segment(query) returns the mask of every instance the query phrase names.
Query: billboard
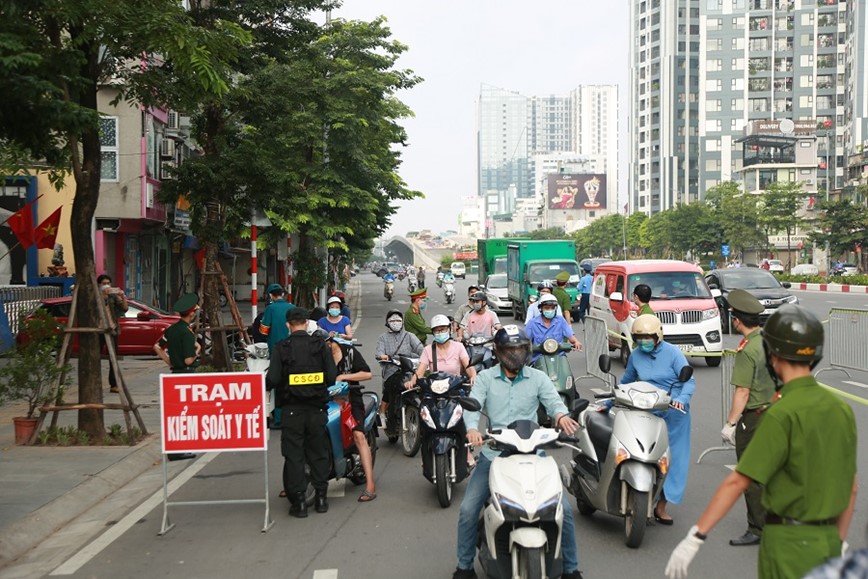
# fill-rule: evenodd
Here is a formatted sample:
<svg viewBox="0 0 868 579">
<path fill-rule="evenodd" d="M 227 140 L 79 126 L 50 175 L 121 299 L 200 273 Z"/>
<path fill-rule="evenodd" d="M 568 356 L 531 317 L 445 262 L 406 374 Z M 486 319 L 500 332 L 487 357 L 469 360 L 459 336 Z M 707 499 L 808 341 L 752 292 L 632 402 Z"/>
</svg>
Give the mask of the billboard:
<svg viewBox="0 0 868 579">
<path fill-rule="evenodd" d="M 583 209 L 590 210 L 605 209 L 607 204 L 606 174 L 549 174 L 548 179 L 548 189 L 547 196 L 549 209 Z"/>
</svg>

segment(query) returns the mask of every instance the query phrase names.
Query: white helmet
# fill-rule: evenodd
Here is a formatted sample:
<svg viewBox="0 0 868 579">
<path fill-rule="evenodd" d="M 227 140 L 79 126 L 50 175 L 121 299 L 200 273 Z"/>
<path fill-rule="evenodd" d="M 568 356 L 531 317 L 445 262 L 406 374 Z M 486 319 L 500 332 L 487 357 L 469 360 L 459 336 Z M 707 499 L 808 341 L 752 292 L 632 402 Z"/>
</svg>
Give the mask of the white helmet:
<svg viewBox="0 0 868 579">
<path fill-rule="evenodd" d="M 443 327 L 447 327 L 451 326 L 449 319 L 446 315 L 439 314 L 432 317 L 430 327 L 432 328 Z"/>
<path fill-rule="evenodd" d="M 658 343 L 663 340 L 663 330 L 662 325 L 658 317 L 652 314 L 645 314 L 638 317 L 633 323 L 631 330 L 631 334 L 635 342 L 637 336 L 645 335 L 650 336 L 655 336 Z"/>
<path fill-rule="evenodd" d="M 554 295 L 547 293 L 543 293 L 545 294 L 541 294 L 538 300 L 539 307 L 541 308 L 543 305 L 553 303 L 554 305 L 558 305 L 558 300 Z"/>
</svg>

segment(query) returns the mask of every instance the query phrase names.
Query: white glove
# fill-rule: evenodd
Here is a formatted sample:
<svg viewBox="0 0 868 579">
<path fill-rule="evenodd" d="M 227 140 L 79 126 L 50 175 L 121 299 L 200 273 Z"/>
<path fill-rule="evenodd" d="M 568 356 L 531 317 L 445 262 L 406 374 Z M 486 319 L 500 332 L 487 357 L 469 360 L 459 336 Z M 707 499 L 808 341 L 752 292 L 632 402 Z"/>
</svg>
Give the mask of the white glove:
<svg viewBox="0 0 868 579">
<path fill-rule="evenodd" d="M 681 541 L 672 553 L 667 564 L 665 571 L 666 576 L 670 579 L 681 579 L 687 577 L 688 567 L 704 542 L 704 540 L 698 538 L 694 535 L 698 532 L 698 528 L 694 525 L 687 534 L 686 538 Z"/>
<path fill-rule="evenodd" d="M 734 425 L 725 424 L 721 431 L 722 440 L 735 447 L 735 434 L 736 426 Z"/>
<path fill-rule="evenodd" d="M 847 541 L 845 540 L 846 541 L 842 541 L 841 553 L 841 557 L 846 557 L 847 553 L 849 549 L 849 545 Z"/>
</svg>

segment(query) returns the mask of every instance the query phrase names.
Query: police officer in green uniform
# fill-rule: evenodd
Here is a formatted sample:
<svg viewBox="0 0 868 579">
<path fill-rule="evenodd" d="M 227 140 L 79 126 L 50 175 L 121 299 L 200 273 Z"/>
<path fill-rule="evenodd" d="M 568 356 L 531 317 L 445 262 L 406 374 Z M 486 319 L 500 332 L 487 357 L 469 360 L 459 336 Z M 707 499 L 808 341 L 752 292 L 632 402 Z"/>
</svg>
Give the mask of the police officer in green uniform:
<svg viewBox="0 0 868 579">
<path fill-rule="evenodd" d="M 180 320 L 165 330 L 159 341 L 153 345 L 154 352 L 171 368 L 171 373 L 193 373 L 199 365 L 199 358 L 201 345 L 197 340 L 191 326 L 199 311 L 198 296 L 194 293 L 184 295 L 178 299 L 173 308 L 181 316 Z M 172 453 L 167 455 L 168 460 L 172 461 L 195 458 L 195 453 Z"/>
<path fill-rule="evenodd" d="M 272 352 L 265 383 L 269 389 L 280 388 L 282 404 L 281 452 L 285 459 L 283 473 L 284 488 L 291 503 L 289 514 L 299 518 L 307 518 L 305 464 L 309 465 L 311 482 L 316 493 L 315 510 L 320 514 L 328 511 L 327 493 L 329 470 L 329 442 L 326 430 L 328 394 L 328 385 L 334 384 L 338 373 L 330 350 L 320 333 L 307 334 L 308 310 L 295 306 L 286 312 L 286 320 L 291 334 L 276 345 Z"/>
<path fill-rule="evenodd" d="M 652 296 L 652 289 L 646 284 L 638 284 L 633 291 L 633 302 L 639 309 L 637 318 L 639 316 L 648 314 L 656 316 L 656 312 L 650 307 L 649 303 Z"/>
<path fill-rule="evenodd" d="M 732 328 L 744 336 L 737 349 L 731 380 L 731 384 L 735 387 L 729 415 L 721 433 L 724 440 L 735 446 L 737 459 L 741 459 L 761 420 L 763 413 L 771 403 L 775 393 L 775 386 L 765 365 L 765 354 L 763 350 L 759 316 L 764 310 L 764 306 L 750 293 L 742 289 L 733 289 L 727 297 L 732 319 Z M 737 546 L 755 545 L 760 543 L 764 522 L 765 512 L 762 506 L 762 489 L 756 482 L 752 482 L 744 495 L 747 509 L 748 529 L 742 536 L 730 540 L 730 545 Z"/>
<path fill-rule="evenodd" d="M 569 272 L 562 271 L 555 277 L 556 285 L 552 293 L 557 299 L 563 315 L 568 323 L 572 323 L 571 314 L 571 308 L 572 302 L 568 293 L 566 292 L 565 287 L 570 278 Z"/>
<path fill-rule="evenodd" d="M 425 322 L 422 312 L 425 308 L 427 304 L 427 289 L 422 288 L 410 294 L 411 302 L 410 308 L 404 313 L 404 327 L 406 331 L 416 336 L 423 345 L 426 343 L 427 335 L 433 333 L 431 328 Z"/>
<path fill-rule="evenodd" d="M 753 441 L 744 452 L 735 469 L 722 483 L 699 520 L 672 553 L 665 572 L 669 578 L 686 577 L 688 567 L 711 530 L 754 481 L 764 486 L 762 501 L 766 514 L 759 555 L 758 574 L 760 579 L 799 578 L 828 559 L 839 555 L 851 521 L 856 497 L 856 455 L 857 433 L 853 411 L 847 404 L 819 385 L 810 372 L 822 358 L 824 332 L 819 320 L 808 311 L 796 305 L 784 305 L 770 316 L 762 332 L 765 361 L 780 396 L 764 414 Z"/>
</svg>

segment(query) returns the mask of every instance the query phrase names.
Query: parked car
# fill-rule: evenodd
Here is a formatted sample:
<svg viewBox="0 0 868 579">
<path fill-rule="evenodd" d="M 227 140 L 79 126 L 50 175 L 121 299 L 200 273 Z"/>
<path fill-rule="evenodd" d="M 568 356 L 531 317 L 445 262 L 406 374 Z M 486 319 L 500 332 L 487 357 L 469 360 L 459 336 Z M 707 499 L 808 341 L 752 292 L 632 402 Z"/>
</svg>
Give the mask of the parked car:
<svg viewBox="0 0 868 579">
<path fill-rule="evenodd" d="M 817 266 L 812 264 L 798 264 L 792 268 L 790 273 L 793 275 L 798 275 L 815 276 L 819 275 L 819 270 Z"/>
<path fill-rule="evenodd" d="M 507 281 L 507 273 L 499 273 L 490 275 L 485 286 L 485 291 L 488 301 L 488 308 L 492 309 L 498 313 L 505 313 L 512 314 L 512 301 L 508 298 Z"/>
<path fill-rule="evenodd" d="M 118 354 L 123 355 L 153 355 L 153 345 L 158 341 L 164 330 L 179 320 L 179 316 L 144 304 L 135 300 L 128 299 L 129 307 L 124 317 L 119 320 L 120 330 L 118 338 Z M 61 325 L 66 325 L 70 311 L 72 297 L 42 299 L 34 310 L 46 310 L 57 319 Z M 78 337 L 74 336 L 72 346 L 72 355 L 76 354 L 78 350 Z M 20 333 L 15 337 L 18 342 L 26 341 L 27 335 Z M 33 312 L 27 316 L 33 316 Z"/>
<path fill-rule="evenodd" d="M 612 259 L 604 258 L 587 258 L 580 261 L 580 267 L 587 264 L 591 265 L 592 273 L 594 272 L 599 265 L 613 261 Z"/>
<path fill-rule="evenodd" d="M 716 299 L 720 310 L 723 332 L 731 333 L 731 320 L 727 298 L 728 293 L 734 289 L 742 289 L 754 295 L 766 309 L 760 314 L 760 322 L 762 326 L 770 315 L 779 307 L 785 304 L 798 304 L 798 298 L 788 290 L 792 285 L 788 282 L 781 283 L 769 272 L 761 268 L 757 269 L 740 268 L 711 271 L 705 278 L 709 288 L 720 290 L 721 296 Z"/>
<path fill-rule="evenodd" d="M 775 259 L 771 259 L 767 261 L 769 266 L 768 271 L 775 273 L 783 273 L 785 270 L 783 262 L 780 260 Z"/>
</svg>

